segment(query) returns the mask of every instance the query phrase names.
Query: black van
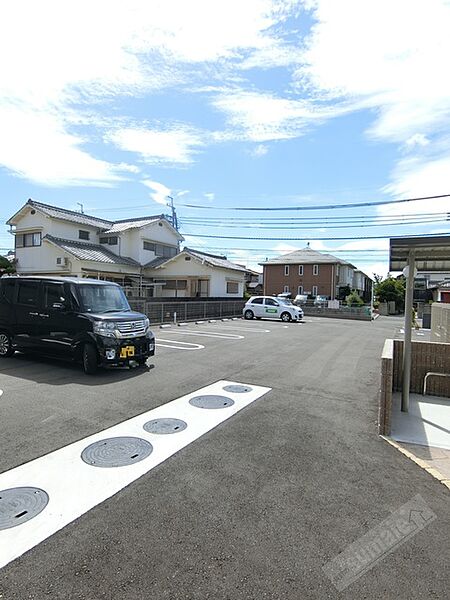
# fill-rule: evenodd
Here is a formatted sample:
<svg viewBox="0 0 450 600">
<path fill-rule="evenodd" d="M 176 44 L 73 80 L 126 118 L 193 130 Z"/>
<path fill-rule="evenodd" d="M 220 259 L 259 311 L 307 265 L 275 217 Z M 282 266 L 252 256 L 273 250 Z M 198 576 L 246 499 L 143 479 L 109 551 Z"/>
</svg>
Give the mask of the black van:
<svg viewBox="0 0 450 600">
<path fill-rule="evenodd" d="M 144 314 L 133 312 L 121 287 L 114 283 L 91 279 L 51 277 L 33 277 L 11 276 L 0 278 L 0 358 L 10 356 L 17 350 L 81 361 L 85 372 L 89 374 L 95 373 L 98 367 L 108 365 L 126 365 L 133 366 L 144 365 L 147 358 L 155 354 L 155 338 L 149 327 L 149 320 Z"/>
</svg>

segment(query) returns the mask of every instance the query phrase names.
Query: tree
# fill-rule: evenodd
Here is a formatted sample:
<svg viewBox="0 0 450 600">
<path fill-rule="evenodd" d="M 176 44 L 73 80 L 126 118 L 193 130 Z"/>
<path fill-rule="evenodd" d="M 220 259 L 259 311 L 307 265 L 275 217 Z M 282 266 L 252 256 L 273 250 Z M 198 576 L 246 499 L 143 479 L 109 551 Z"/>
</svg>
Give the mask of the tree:
<svg viewBox="0 0 450 600">
<path fill-rule="evenodd" d="M 4 274 L 10 274 L 15 273 L 15 269 L 14 266 L 6 257 L 0 256 L 0 276 Z"/>
<path fill-rule="evenodd" d="M 405 289 L 405 278 L 397 278 L 389 277 L 384 280 L 376 283 L 374 289 L 375 297 L 381 302 L 387 302 L 394 301 L 397 308 L 402 309 L 404 308 Z"/>
</svg>

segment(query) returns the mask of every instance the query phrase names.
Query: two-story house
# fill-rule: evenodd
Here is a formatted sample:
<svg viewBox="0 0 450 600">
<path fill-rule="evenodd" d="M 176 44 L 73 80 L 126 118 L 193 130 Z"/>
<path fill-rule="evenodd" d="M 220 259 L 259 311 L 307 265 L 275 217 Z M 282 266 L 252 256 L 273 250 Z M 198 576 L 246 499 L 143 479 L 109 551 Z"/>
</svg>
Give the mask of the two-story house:
<svg viewBox="0 0 450 600">
<path fill-rule="evenodd" d="M 204 258 L 191 257 L 192 263 L 189 270 L 178 258 L 179 272 L 174 272 L 173 266 L 164 266 L 167 261 L 180 255 L 179 245 L 184 239 L 164 215 L 157 215 L 113 221 L 30 200 L 6 222 L 15 238 L 16 271 L 23 275 L 52 275 L 99 278 L 114 281 L 134 291 L 137 295 L 158 296 L 173 296 L 173 281 L 180 281 L 176 286 L 185 286 L 183 296 L 201 296 L 242 297 L 244 276 L 242 268 L 218 256 L 215 261 Z M 169 274 L 166 282 L 165 273 Z"/>
<path fill-rule="evenodd" d="M 315 296 L 324 296 L 332 300 L 341 297 L 341 291 L 355 289 L 363 296 L 366 301 L 370 301 L 369 289 L 371 280 L 354 266 L 346 261 L 329 254 L 316 251 L 308 247 L 280 256 L 262 263 L 263 268 L 264 294 L 269 295 L 283 293 L 289 293 L 294 297 L 298 294 L 303 294 Z"/>
</svg>

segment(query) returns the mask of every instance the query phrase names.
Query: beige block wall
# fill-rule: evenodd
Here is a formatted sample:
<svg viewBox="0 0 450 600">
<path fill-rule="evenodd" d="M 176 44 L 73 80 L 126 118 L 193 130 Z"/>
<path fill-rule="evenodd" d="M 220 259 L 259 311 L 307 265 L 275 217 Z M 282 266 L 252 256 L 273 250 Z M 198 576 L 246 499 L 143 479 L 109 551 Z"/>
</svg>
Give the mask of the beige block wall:
<svg viewBox="0 0 450 600">
<path fill-rule="evenodd" d="M 450 373 L 450 343 L 444 343 L 413 341 L 411 355 L 411 382 L 410 391 L 414 393 L 423 393 L 424 376 L 429 372 Z M 402 387 L 403 340 L 394 340 L 393 383 L 393 391 L 401 391 Z M 450 378 L 438 377 L 429 376 L 427 384 L 427 394 L 446 397 L 450 397 Z"/>
</svg>

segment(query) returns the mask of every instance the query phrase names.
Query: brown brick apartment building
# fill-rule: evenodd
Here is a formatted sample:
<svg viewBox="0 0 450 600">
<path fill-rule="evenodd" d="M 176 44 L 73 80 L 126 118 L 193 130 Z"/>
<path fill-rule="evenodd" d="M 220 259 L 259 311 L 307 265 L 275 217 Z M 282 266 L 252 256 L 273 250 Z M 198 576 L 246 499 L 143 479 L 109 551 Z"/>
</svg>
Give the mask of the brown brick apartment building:
<svg viewBox="0 0 450 600">
<path fill-rule="evenodd" d="M 366 301 L 370 301 L 371 288 L 372 280 L 351 264 L 330 254 L 322 253 L 312 250 L 310 246 L 267 261 L 263 263 L 264 295 L 271 295 L 289 291 L 294 298 L 297 294 L 306 294 L 314 296 L 320 295 L 332 299 L 339 298 L 341 290 L 355 289 Z"/>
</svg>

